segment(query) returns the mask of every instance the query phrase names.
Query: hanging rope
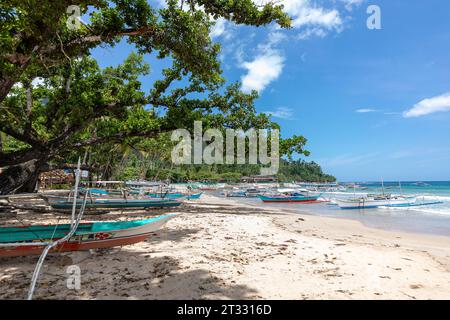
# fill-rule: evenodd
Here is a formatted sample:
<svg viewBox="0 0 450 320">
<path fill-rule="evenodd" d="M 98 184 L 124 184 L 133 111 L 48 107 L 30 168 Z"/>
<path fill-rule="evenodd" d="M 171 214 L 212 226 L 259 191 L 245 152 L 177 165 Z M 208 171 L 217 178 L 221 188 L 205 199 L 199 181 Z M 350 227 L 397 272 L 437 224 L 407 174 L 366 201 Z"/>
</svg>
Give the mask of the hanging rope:
<svg viewBox="0 0 450 320">
<path fill-rule="evenodd" d="M 84 213 L 87 200 L 87 193 L 85 194 L 83 202 L 78 215 L 75 220 L 76 205 L 77 203 L 77 196 L 78 186 L 80 179 L 80 158 L 78 164 L 75 185 L 75 191 L 72 212 L 71 224 L 71 228 L 68 234 L 64 237 L 58 240 L 48 244 L 43 251 L 37 263 L 33 274 L 27 299 L 32 300 L 36 284 L 39 277 L 42 266 L 47 255 L 50 250 L 55 247 L 69 240 L 75 233 L 77 229 L 82 217 Z"/>
</svg>

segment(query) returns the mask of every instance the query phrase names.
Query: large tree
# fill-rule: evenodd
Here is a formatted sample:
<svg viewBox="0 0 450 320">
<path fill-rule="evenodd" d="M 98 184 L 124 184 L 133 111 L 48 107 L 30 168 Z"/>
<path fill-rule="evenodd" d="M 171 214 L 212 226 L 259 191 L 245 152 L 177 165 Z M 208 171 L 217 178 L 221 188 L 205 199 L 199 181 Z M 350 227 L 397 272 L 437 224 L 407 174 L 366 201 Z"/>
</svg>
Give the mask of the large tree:
<svg viewBox="0 0 450 320">
<path fill-rule="evenodd" d="M 225 85 L 218 60 L 219 45 L 212 42 L 209 35 L 214 19 L 222 17 L 235 23 L 259 26 L 274 22 L 288 28 L 291 20 L 282 11 L 282 6 L 269 2 L 261 7 L 248 0 L 215 0 L 167 1 L 167 8 L 156 9 L 144 0 L 83 1 L 5 0 L 0 6 L 0 130 L 17 144 L 17 148 L 10 150 L 0 149 L 0 167 L 5 169 L 0 175 L 0 194 L 33 190 L 40 173 L 51 168 L 50 163 L 64 164 L 64 159 L 76 152 L 84 152 L 87 147 L 102 143 L 121 142 L 132 137 L 153 137 L 177 128 L 190 128 L 195 120 L 204 120 L 208 126 L 269 128 L 276 126 L 264 115 L 257 115 L 253 103 L 257 93 L 245 94 L 239 90 L 239 84 Z M 120 66 L 101 69 L 90 55 L 90 50 L 98 46 L 113 46 L 125 38 L 136 50 Z M 164 70 L 162 79 L 154 82 L 150 92 L 142 91 L 141 82 L 150 69 L 143 59 L 143 54 L 155 54 L 160 59 L 167 59 L 172 65 Z M 78 5 L 87 22 L 74 29 L 70 23 L 72 18 L 66 9 L 71 5 Z"/>
</svg>

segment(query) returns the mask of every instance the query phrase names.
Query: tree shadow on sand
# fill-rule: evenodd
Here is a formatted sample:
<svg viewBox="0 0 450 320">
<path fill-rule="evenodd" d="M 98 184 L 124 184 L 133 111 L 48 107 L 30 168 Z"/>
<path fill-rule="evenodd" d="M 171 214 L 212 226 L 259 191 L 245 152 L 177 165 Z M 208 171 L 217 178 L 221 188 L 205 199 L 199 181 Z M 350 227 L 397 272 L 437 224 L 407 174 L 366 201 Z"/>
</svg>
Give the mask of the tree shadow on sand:
<svg viewBox="0 0 450 320">
<path fill-rule="evenodd" d="M 156 231 L 158 232 L 151 233 L 149 238 L 145 242 L 150 244 L 154 244 L 165 241 L 180 242 L 184 240 L 201 231 L 203 229 L 195 228 L 188 228 L 178 229 L 166 228 Z"/>
<path fill-rule="evenodd" d="M 76 263 L 81 269 L 81 290 L 68 290 L 66 283 L 69 276 L 66 271 L 67 266 L 75 263 L 76 257 L 73 253 L 66 255 L 64 260 L 61 256 L 51 256 L 47 261 L 44 268 L 35 293 L 35 299 L 241 299 L 256 298 L 256 291 L 246 285 L 232 284 L 214 275 L 205 268 L 196 268 L 192 266 L 182 266 L 178 260 L 168 256 L 154 257 L 152 253 L 127 250 L 124 249 L 118 252 L 105 252 L 85 257 Z M 0 299 L 25 299 L 36 257 L 19 258 L 9 259 L 6 264 L 0 264 Z"/>
<path fill-rule="evenodd" d="M 219 205 L 208 205 L 196 204 L 188 207 L 183 208 L 182 211 L 188 213 L 213 213 L 226 214 L 241 215 L 264 214 L 275 214 L 279 215 L 281 213 L 276 209 L 267 208 L 263 208 L 256 206 L 237 206 L 236 204 L 232 205 L 221 204 Z"/>
</svg>

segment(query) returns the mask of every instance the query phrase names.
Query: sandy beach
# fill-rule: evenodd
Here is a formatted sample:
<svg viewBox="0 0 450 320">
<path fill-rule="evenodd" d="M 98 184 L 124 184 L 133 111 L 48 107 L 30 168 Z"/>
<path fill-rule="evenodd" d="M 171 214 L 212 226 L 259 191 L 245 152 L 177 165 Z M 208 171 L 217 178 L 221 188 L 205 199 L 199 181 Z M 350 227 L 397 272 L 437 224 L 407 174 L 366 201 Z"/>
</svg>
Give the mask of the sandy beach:
<svg viewBox="0 0 450 320">
<path fill-rule="evenodd" d="M 179 215 L 145 242 L 125 247 L 99 251 L 53 254 L 47 258 L 35 295 L 35 299 L 450 299 L 450 237 L 444 237 L 386 231 L 369 228 L 356 221 L 321 217 L 272 209 L 257 208 L 228 199 L 204 195 L 200 200 L 192 201 L 176 210 Z M 0 299 L 25 299 L 37 257 L 0 258 Z M 34 222 L 54 223 L 67 221 L 67 216 L 21 212 L 17 217 L 1 217 L 0 225 Z M 86 220 L 124 220 L 148 217 L 152 212 L 134 211 L 86 216 Z M 81 268 L 81 290 L 67 289 L 67 268 L 72 264 Z"/>
</svg>

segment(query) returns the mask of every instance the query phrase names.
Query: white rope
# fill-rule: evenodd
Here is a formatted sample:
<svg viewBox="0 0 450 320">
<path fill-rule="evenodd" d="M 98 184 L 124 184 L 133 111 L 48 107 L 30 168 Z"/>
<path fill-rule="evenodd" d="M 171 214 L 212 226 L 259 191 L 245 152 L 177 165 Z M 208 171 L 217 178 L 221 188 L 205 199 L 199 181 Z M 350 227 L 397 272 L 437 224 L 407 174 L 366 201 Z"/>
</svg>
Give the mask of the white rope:
<svg viewBox="0 0 450 320">
<path fill-rule="evenodd" d="M 78 227 L 80 221 L 84 213 L 87 200 L 87 192 L 85 195 L 84 200 L 81 207 L 77 218 L 75 219 L 76 204 L 78 187 L 79 182 L 80 178 L 80 160 L 79 158 L 76 178 L 74 199 L 72 211 L 71 228 L 69 233 L 64 237 L 47 245 L 43 251 L 37 263 L 33 274 L 27 299 L 32 300 L 36 284 L 39 277 L 42 266 L 47 255 L 50 250 L 55 247 L 69 240 L 75 233 Z"/>
</svg>

